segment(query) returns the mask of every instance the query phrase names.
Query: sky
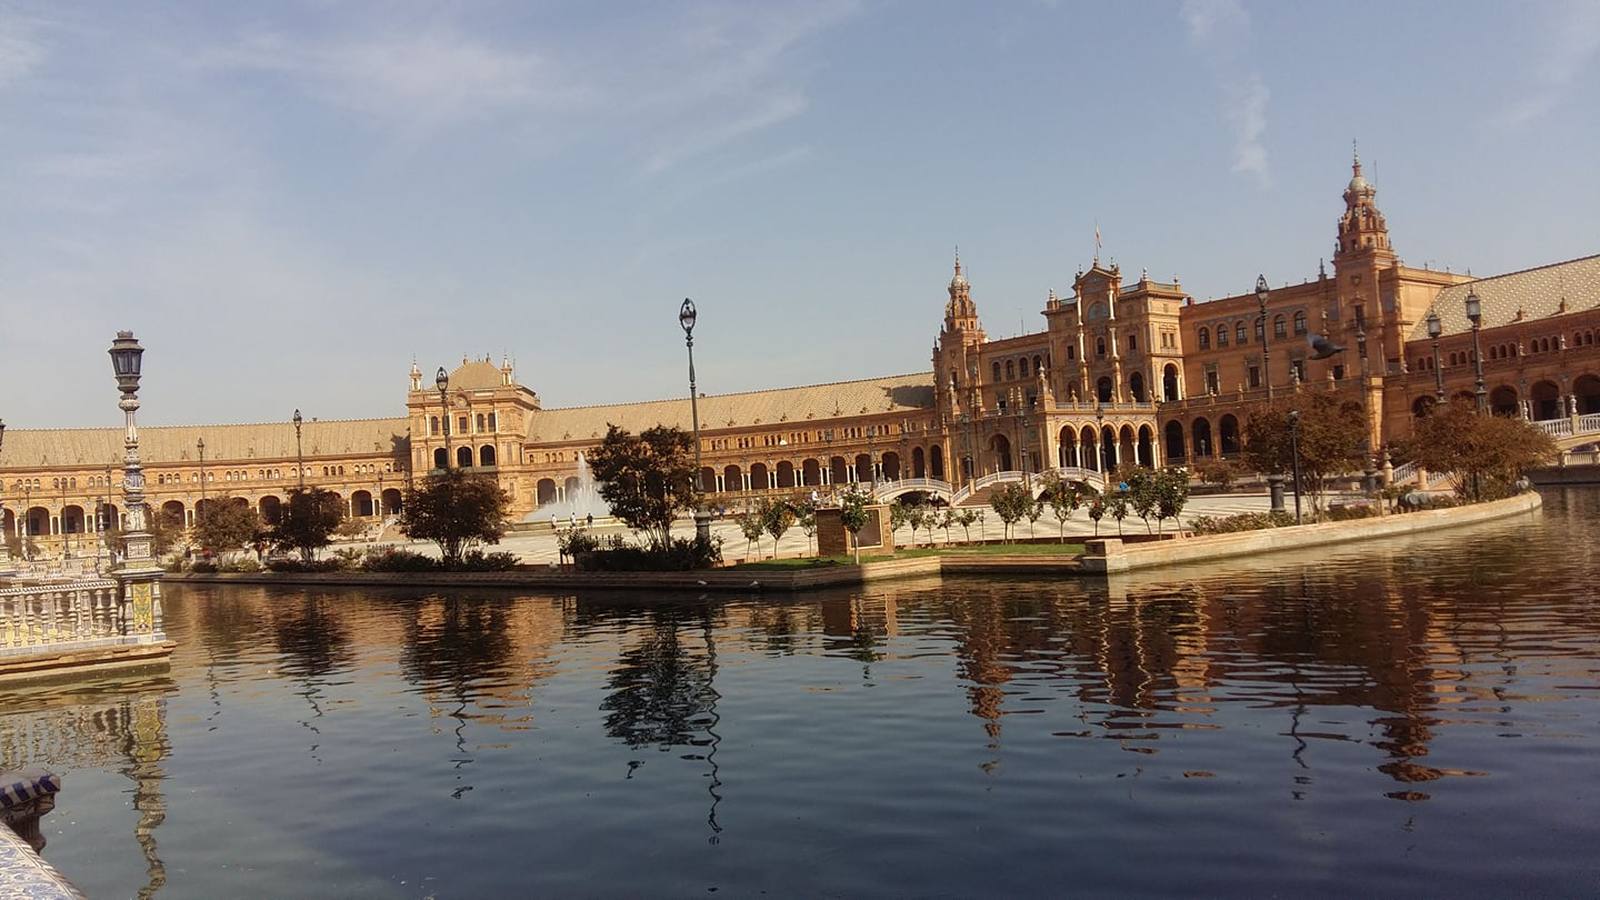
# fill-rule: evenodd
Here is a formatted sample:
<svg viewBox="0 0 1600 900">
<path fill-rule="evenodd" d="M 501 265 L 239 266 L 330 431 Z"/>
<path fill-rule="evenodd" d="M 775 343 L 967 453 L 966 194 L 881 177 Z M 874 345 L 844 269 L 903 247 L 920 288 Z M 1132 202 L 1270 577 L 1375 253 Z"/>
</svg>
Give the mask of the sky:
<svg viewBox="0 0 1600 900">
<path fill-rule="evenodd" d="M 1492 275 L 1600 251 L 1600 2 L 1335 3 L 826 0 L 819 2 L 484 2 L 67 3 L 0 0 L 0 364 L 12 379 L 0 411 L 10 428 L 114 425 L 120 421 L 106 350 L 117 329 L 133 329 L 145 346 L 144 424 L 328 419 L 403 415 L 408 370 L 507 355 L 547 407 L 663 398 L 688 391 L 678 305 L 691 296 L 701 312 L 694 343 L 700 390 L 717 393 L 926 370 L 957 245 L 990 337 L 1038 330 L 1048 290 L 1066 295 L 1102 237 L 1101 259 L 1182 284 L 1200 300 L 1309 278 L 1331 250 L 1355 140 L 1404 262 Z"/>
</svg>

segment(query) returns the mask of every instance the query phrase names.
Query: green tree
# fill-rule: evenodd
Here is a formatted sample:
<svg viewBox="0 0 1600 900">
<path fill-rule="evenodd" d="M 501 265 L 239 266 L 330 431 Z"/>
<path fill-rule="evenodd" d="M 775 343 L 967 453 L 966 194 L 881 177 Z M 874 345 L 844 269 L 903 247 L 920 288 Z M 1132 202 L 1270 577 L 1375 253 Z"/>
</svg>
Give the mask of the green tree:
<svg viewBox="0 0 1600 900">
<path fill-rule="evenodd" d="M 1064 531 L 1067 519 L 1081 506 L 1083 497 L 1077 483 L 1065 480 L 1057 472 L 1046 472 L 1043 499 L 1052 509 L 1053 513 L 1058 520 L 1058 527 L 1060 542 L 1065 543 Z"/>
<path fill-rule="evenodd" d="M 747 540 L 747 557 L 756 558 L 752 546 L 765 534 L 766 526 L 762 515 L 756 508 L 748 508 L 735 515 L 734 519 L 742 534 Z"/>
<path fill-rule="evenodd" d="M 865 527 L 868 520 L 868 512 L 869 494 L 853 489 L 842 494 L 840 502 L 841 522 L 844 528 L 850 533 L 854 550 L 854 561 L 859 565 L 860 559 L 859 532 Z"/>
<path fill-rule="evenodd" d="M 1026 515 L 1033 502 L 1031 491 L 1020 482 L 1009 482 L 993 490 L 990 496 L 990 505 L 1003 522 L 1004 540 L 1010 541 L 1012 526 Z"/>
<path fill-rule="evenodd" d="M 809 500 L 804 500 L 794 506 L 796 514 L 796 523 L 807 537 L 807 555 L 815 555 L 814 543 L 813 543 L 817 528 L 816 515 L 816 505 Z"/>
<path fill-rule="evenodd" d="M 1447 472 L 1453 474 L 1458 497 L 1474 501 L 1508 496 L 1514 489 L 1515 483 L 1527 469 L 1551 463 L 1559 456 L 1554 439 L 1541 429 L 1522 419 L 1477 413 L 1473 403 L 1456 401 L 1437 407 L 1428 415 L 1414 423 L 1412 436 L 1400 444 L 1400 456 L 1431 472 Z"/>
<path fill-rule="evenodd" d="M 1143 466 L 1132 466 L 1126 470 L 1123 476 L 1124 481 L 1128 486 L 1127 499 L 1132 511 L 1142 519 L 1150 533 L 1150 518 L 1155 514 L 1158 498 L 1156 480 L 1156 473 Z"/>
<path fill-rule="evenodd" d="M 1026 505 L 1024 513 L 1030 524 L 1030 539 L 1036 537 L 1035 527 L 1046 506 L 1044 499 L 1033 497 L 1030 490 L 1028 503 Z"/>
<path fill-rule="evenodd" d="M 774 559 L 778 557 L 778 544 L 782 536 L 795 524 L 797 517 L 794 509 L 790 503 L 782 499 L 764 498 L 758 507 L 766 533 L 772 536 L 774 543 Z"/>
<path fill-rule="evenodd" d="M 343 517 L 344 505 L 337 495 L 321 488 L 314 487 L 307 489 L 296 488 L 290 491 L 287 501 L 283 505 L 279 522 L 270 530 L 270 540 L 275 547 L 285 551 L 292 550 L 299 553 L 304 562 L 314 561 L 318 550 L 330 543 L 330 536 Z"/>
<path fill-rule="evenodd" d="M 1177 519 L 1185 506 L 1188 498 L 1190 485 L 1189 473 L 1181 468 L 1174 467 L 1157 472 L 1154 477 L 1155 513 L 1157 520 L 1157 533 L 1160 534 L 1162 521 L 1167 518 Z"/>
<path fill-rule="evenodd" d="M 407 492 L 400 517 L 400 527 L 410 538 L 433 541 L 439 548 L 446 568 L 459 566 L 467 552 L 480 544 L 497 544 L 508 529 L 510 498 L 493 476 L 472 474 L 460 468 L 451 468 L 428 475 L 420 485 Z"/>
<path fill-rule="evenodd" d="M 1090 499 L 1087 509 L 1087 514 L 1094 524 L 1094 534 L 1098 537 L 1098 527 L 1107 510 L 1107 505 L 1104 497 L 1097 492 Z"/>
<path fill-rule="evenodd" d="M 1264 474 L 1284 474 L 1293 472 L 1295 458 L 1291 448 L 1290 411 L 1299 412 L 1298 440 L 1301 489 L 1310 495 L 1314 511 L 1321 509 L 1325 480 L 1330 476 L 1361 469 L 1364 463 L 1368 421 L 1360 401 L 1327 391 L 1305 390 L 1293 396 L 1252 413 L 1246 423 L 1244 457 L 1251 467 Z"/>
<path fill-rule="evenodd" d="M 912 538 L 911 546 L 915 547 L 918 531 L 922 529 L 926 521 L 928 512 L 922 505 L 911 505 L 906 512 L 906 521 L 910 528 Z"/>
<path fill-rule="evenodd" d="M 963 529 L 964 537 L 964 543 L 971 544 L 970 527 L 979 521 L 980 512 L 970 507 L 963 507 L 953 514 L 954 523 L 958 525 Z"/>
<path fill-rule="evenodd" d="M 198 545 L 208 553 L 217 554 L 237 550 L 254 543 L 261 537 L 263 529 L 257 512 L 244 498 L 226 497 L 207 501 L 194 531 L 194 536 Z"/>
<path fill-rule="evenodd" d="M 947 548 L 951 542 L 950 533 L 951 528 L 957 524 L 957 515 L 954 509 L 947 506 L 943 509 L 938 522 L 938 527 L 944 531 L 946 540 Z"/>
<path fill-rule="evenodd" d="M 696 484 L 692 436 L 675 427 L 655 426 L 637 435 L 611 424 L 603 441 L 587 458 L 599 486 L 599 493 L 608 503 L 614 515 L 632 528 L 644 532 L 653 550 L 671 547 L 671 525 L 680 512 L 692 510 L 699 497 Z"/>
<path fill-rule="evenodd" d="M 1118 535 L 1122 535 L 1122 524 L 1130 510 L 1130 498 L 1127 490 L 1119 490 L 1111 493 L 1105 504 L 1105 512 L 1113 517 L 1117 523 Z"/>
</svg>

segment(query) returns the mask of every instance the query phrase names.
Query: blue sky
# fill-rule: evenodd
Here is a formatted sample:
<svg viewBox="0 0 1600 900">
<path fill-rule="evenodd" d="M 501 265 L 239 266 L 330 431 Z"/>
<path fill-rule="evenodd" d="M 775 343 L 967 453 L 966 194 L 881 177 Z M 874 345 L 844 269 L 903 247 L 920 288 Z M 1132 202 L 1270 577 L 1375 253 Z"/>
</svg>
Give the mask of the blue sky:
<svg viewBox="0 0 1600 900">
<path fill-rule="evenodd" d="M 0 3 L 0 357 L 14 384 L 0 413 L 11 427 L 115 424 L 115 392 L 104 350 L 117 328 L 134 328 L 147 347 L 144 422 L 284 420 L 297 407 L 322 419 L 399 414 L 412 356 L 428 371 L 470 355 L 514 356 L 520 377 L 552 406 L 673 396 L 685 377 L 676 306 L 689 295 L 701 308 L 697 362 L 703 390 L 719 392 L 922 370 L 938 330 L 953 244 L 959 244 L 989 334 L 1035 329 L 1047 290 L 1066 293 L 1100 226 L 1106 257 L 1210 297 L 1308 277 L 1330 249 L 1354 138 L 1404 260 L 1491 274 L 1600 251 L 1600 3 L 1566 3 L 930 2 L 708 3 L 536 2 Z"/>
</svg>

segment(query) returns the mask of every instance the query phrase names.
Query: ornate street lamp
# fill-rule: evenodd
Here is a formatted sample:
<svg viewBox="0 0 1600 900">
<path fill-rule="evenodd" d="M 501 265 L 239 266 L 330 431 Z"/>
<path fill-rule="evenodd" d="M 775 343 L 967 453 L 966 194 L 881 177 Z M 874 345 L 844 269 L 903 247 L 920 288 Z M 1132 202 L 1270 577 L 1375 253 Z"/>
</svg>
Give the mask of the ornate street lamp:
<svg viewBox="0 0 1600 900">
<path fill-rule="evenodd" d="M 1300 410 L 1289 410 L 1288 417 L 1291 445 L 1296 524 L 1302 524 L 1301 497 L 1301 477 L 1300 456 L 1298 448 L 1298 432 L 1300 421 Z"/>
<path fill-rule="evenodd" d="M 0 499 L 0 572 L 10 572 L 11 564 L 8 545 L 3 531 L 4 517 L 4 508 L 3 499 Z M 0 419 L 0 451 L 3 451 L 3 440 L 5 428 L 4 422 Z M 3 492 L 3 479 L 0 479 L 0 492 Z M 17 525 L 20 533 L 21 520 L 17 519 Z"/>
<path fill-rule="evenodd" d="M 302 430 L 303 418 L 299 409 L 294 409 L 292 420 L 296 435 L 298 488 L 303 491 L 305 487 L 303 457 Z"/>
<path fill-rule="evenodd" d="M 1442 323 L 1436 311 L 1430 309 L 1425 321 L 1427 333 L 1431 339 L 1433 359 L 1432 360 L 1436 383 L 1436 401 L 1441 404 L 1446 400 L 1440 363 L 1440 354 L 1439 345 L 1442 332 Z"/>
<path fill-rule="evenodd" d="M 1484 379 L 1480 340 L 1482 314 L 1481 301 L 1474 291 L 1470 290 L 1465 300 L 1465 312 L 1472 325 L 1473 343 L 1473 351 L 1476 381 L 1475 386 L 1476 407 L 1479 414 L 1488 410 L 1487 393 Z"/>
<path fill-rule="evenodd" d="M 1263 274 L 1259 274 L 1255 287 L 1255 293 L 1258 301 L 1260 330 L 1262 351 L 1263 377 L 1269 401 L 1272 397 L 1272 392 L 1267 307 L 1270 294 L 1267 282 Z"/>
<path fill-rule="evenodd" d="M 1104 412 L 1103 407 L 1098 401 L 1095 410 L 1096 427 L 1095 436 L 1096 457 L 1099 471 L 1102 475 L 1103 488 L 1109 489 L 1110 477 L 1107 467 L 1104 446 Z"/>
<path fill-rule="evenodd" d="M 449 379 L 445 370 L 442 366 L 437 369 L 435 382 L 439 395 L 441 407 L 441 422 L 445 453 L 444 468 L 449 468 L 451 455 L 450 440 L 450 416 L 447 399 Z"/>
<path fill-rule="evenodd" d="M 122 566 L 115 571 L 120 584 L 121 631 L 125 635 L 132 635 L 143 641 L 164 639 L 159 581 L 163 572 L 153 553 L 153 538 L 149 530 L 136 423 L 136 412 L 140 405 L 137 395 L 140 380 L 143 349 L 130 331 L 120 331 L 108 352 L 121 396 L 119 406 L 125 413 L 124 485 L 127 527 L 124 537 L 126 548 Z"/>
<path fill-rule="evenodd" d="M 199 475 L 201 490 L 201 500 L 197 507 L 196 521 L 203 524 L 203 516 L 207 500 L 205 462 L 205 443 L 202 437 L 197 440 L 197 446 L 199 466 Z"/>
<path fill-rule="evenodd" d="M 688 356 L 691 411 L 695 457 L 694 485 L 697 494 L 702 487 L 701 452 L 700 428 L 698 414 L 696 377 L 693 358 L 693 330 L 697 321 L 697 309 L 690 298 L 685 298 L 680 308 L 678 321 L 684 332 Z M 710 515 L 698 504 L 694 516 L 697 540 L 710 540 Z"/>
</svg>

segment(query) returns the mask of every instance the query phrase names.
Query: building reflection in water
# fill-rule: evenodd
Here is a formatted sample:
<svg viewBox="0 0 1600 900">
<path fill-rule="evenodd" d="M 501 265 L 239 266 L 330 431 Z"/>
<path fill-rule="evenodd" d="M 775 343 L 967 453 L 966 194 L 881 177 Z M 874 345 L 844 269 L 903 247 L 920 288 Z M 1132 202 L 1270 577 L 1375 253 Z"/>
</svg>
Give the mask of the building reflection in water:
<svg viewBox="0 0 1600 900">
<path fill-rule="evenodd" d="M 1211 720 L 1221 704 L 1242 702 L 1286 711 L 1286 751 L 1300 771 L 1312 769 L 1318 740 L 1364 741 L 1385 755 L 1377 768 L 1400 786 L 1387 795 L 1404 801 L 1429 798 L 1417 785 L 1446 777 L 1480 773 L 1425 764 L 1443 716 L 1455 706 L 1494 698 L 1474 654 L 1495 656 L 1509 617 L 1493 607 L 1440 600 L 1504 567 L 1504 560 L 1487 560 L 1483 571 L 1443 573 L 1419 584 L 1415 560 L 1398 552 L 1323 577 L 1315 567 L 1285 570 L 1279 579 L 1251 579 L 1247 589 L 1237 589 L 1215 571 L 1189 581 L 1062 585 L 1039 599 L 1022 599 L 1008 585 L 950 580 L 928 616 L 955 625 L 958 671 L 972 714 L 981 720 L 993 766 L 998 763 L 1005 715 L 1036 691 L 1068 689 L 1086 730 L 1061 736 L 1113 738 L 1131 752 L 1156 753 L 1164 729 L 1221 728 Z M 850 600 L 822 602 L 825 633 L 845 637 Z M 1370 719 L 1335 729 L 1306 723 L 1329 709 L 1367 711 Z M 1457 639 L 1463 632 L 1472 634 L 1471 650 Z M 1296 775 L 1297 792 L 1309 779 Z"/>
<path fill-rule="evenodd" d="M 6 715 L 0 717 L 0 771 L 36 765 L 59 771 L 91 769 L 120 774 L 131 782 L 131 803 L 136 815 L 133 837 L 145 862 L 146 882 L 136 893 L 141 900 L 155 896 L 168 881 L 165 866 L 160 858 L 157 831 L 166 818 L 163 763 L 171 751 L 166 725 L 167 695 L 176 689 L 174 683 L 164 675 L 131 680 L 99 682 L 79 688 L 59 688 L 51 694 L 5 696 Z"/>
</svg>

